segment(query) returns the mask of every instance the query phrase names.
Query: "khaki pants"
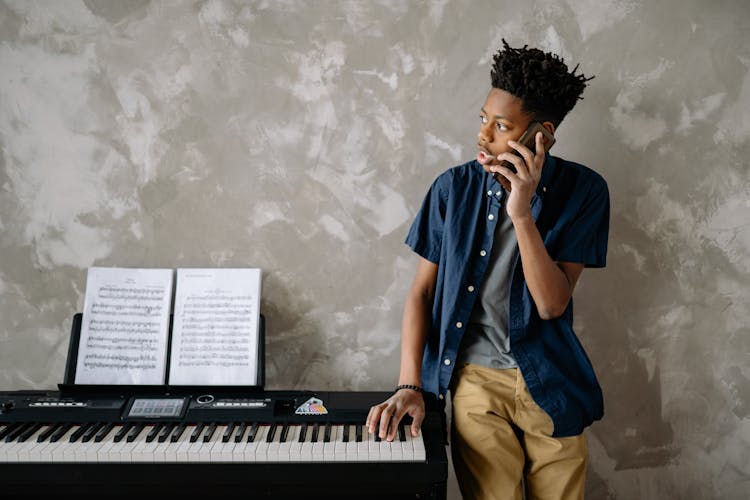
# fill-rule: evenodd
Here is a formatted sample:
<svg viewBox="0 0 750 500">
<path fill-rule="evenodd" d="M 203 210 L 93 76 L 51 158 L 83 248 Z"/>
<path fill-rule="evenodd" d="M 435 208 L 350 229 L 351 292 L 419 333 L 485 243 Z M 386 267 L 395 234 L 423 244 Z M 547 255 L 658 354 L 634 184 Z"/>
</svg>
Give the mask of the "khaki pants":
<svg viewBox="0 0 750 500">
<path fill-rule="evenodd" d="M 467 363 L 457 372 L 452 389 L 452 454 L 456 475 L 464 499 L 521 500 L 524 496 L 524 482 L 526 499 L 582 499 L 584 494 L 587 447 L 584 435 L 562 438 L 552 438 L 553 423 L 550 417 L 534 402 L 518 369 L 493 369 Z"/>
</svg>

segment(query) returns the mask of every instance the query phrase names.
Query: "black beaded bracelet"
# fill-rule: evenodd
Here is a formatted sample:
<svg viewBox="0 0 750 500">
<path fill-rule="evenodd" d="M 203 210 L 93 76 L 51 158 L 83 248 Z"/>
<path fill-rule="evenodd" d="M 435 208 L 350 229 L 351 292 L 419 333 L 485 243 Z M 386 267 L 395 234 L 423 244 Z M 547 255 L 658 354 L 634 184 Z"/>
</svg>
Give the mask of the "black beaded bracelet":
<svg viewBox="0 0 750 500">
<path fill-rule="evenodd" d="M 422 388 L 418 386 L 414 385 L 405 384 L 396 386 L 394 393 L 394 394 L 400 390 L 403 389 L 408 389 L 413 390 L 417 392 L 422 393 L 424 392 Z"/>
</svg>

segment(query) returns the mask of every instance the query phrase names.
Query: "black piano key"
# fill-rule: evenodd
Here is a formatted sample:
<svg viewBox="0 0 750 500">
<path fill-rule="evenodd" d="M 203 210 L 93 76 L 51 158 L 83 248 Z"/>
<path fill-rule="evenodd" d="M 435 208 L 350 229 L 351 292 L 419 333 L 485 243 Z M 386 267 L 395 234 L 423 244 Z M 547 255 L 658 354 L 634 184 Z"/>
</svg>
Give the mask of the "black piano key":
<svg viewBox="0 0 750 500">
<path fill-rule="evenodd" d="M 273 442 L 274 438 L 277 428 L 277 424 L 271 424 L 268 433 L 266 437 L 266 442 L 269 443 Z"/>
<path fill-rule="evenodd" d="M 381 442 L 381 440 L 379 430 L 376 429 L 375 434 L 375 442 Z"/>
<path fill-rule="evenodd" d="M 161 433 L 157 439 L 158 443 L 164 443 L 169 437 L 172 432 L 176 426 L 176 424 L 174 423 L 166 423 Z"/>
<path fill-rule="evenodd" d="M 102 421 L 93 425 L 85 432 L 81 438 L 81 442 L 84 443 L 90 442 L 91 440 L 105 424 Z"/>
<path fill-rule="evenodd" d="M 83 435 L 93 424 L 92 423 L 89 423 L 81 425 L 71 434 L 69 441 L 69 442 L 74 443 L 78 441 Z"/>
<path fill-rule="evenodd" d="M 245 432 L 247 428 L 247 423 L 243 422 L 239 424 L 234 440 L 236 444 L 237 443 L 241 442 L 244 436 Z"/>
<path fill-rule="evenodd" d="M 319 423 L 315 423 L 313 427 L 311 439 L 311 442 L 314 443 L 318 442 L 320 424 Z"/>
<path fill-rule="evenodd" d="M 193 443 L 197 441 L 205 427 L 205 423 L 200 422 L 196 426 L 196 427 L 190 437 L 190 442 Z"/>
<path fill-rule="evenodd" d="M 114 428 L 114 423 L 110 422 L 103 426 L 96 434 L 94 438 L 95 443 L 96 442 L 101 442 Z"/>
<path fill-rule="evenodd" d="M 180 423 L 175 429 L 171 436 L 170 441 L 173 443 L 178 441 L 184 432 L 186 428 L 186 426 L 184 423 Z"/>
<path fill-rule="evenodd" d="M 398 433 L 399 441 L 402 442 L 406 442 L 405 427 L 404 425 L 399 425 L 398 428 Z"/>
<path fill-rule="evenodd" d="M 249 431 L 248 436 L 247 442 L 254 442 L 259 427 L 259 423 L 253 423 Z"/>
<path fill-rule="evenodd" d="M 210 423 L 204 435 L 203 440 L 203 441 L 207 443 L 208 442 L 212 439 L 213 435 L 215 432 L 217 427 L 217 423 L 213 422 L 211 423 Z"/>
<path fill-rule="evenodd" d="M 349 424 L 344 424 L 343 429 L 343 433 L 342 440 L 344 443 L 348 443 L 349 441 L 349 431 L 350 427 Z"/>
<path fill-rule="evenodd" d="M 65 423 L 58 428 L 50 437 L 50 442 L 55 443 L 61 438 L 73 427 L 73 423 Z"/>
<path fill-rule="evenodd" d="M 229 423 L 227 427 L 227 428 L 222 436 L 222 442 L 225 443 L 229 442 L 230 439 L 236 425 L 235 423 Z"/>
<path fill-rule="evenodd" d="M 0 440 L 2 440 L 11 432 L 18 426 L 22 424 L 17 423 L 13 423 L 8 425 L 0 430 Z"/>
<path fill-rule="evenodd" d="M 363 440 L 363 425 L 361 424 L 356 424 L 355 430 L 356 438 L 355 436 L 356 442 L 362 442 Z"/>
<path fill-rule="evenodd" d="M 62 424 L 57 423 L 59 424 L 54 424 L 50 425 L 47 429 L 38 436 L 37 441 L 39 443 L 47 441 L 52 434 L 59 428 L 60 428 Z"/>
<path fill-rule="evenodd" d="M 5 442 L 12 442 L 22 433 L 29 427 L 33 424 L 26 423 L 18 423 L 11 431 L 6 434 L 5 438 Z"/>
<path fill-rule="evenodd" d="M 131 423 L 125 423 L 114 436 L 114 442 L 116 443 L 121 441 L 125 437 L 132 427 L 134 425 Z"/>
<path fill-rule="evenodd" d="M 330 422 L 327 422 L 325 425 L 324 438 L 324 442 L 330 442 L 331 434 L 331 428 L 332 426 Z"/>
<path fill-rule="evenodd" d="M 21 434 L 19 435 L 18 440 L 20 442 L 25 442 L 38 430 L 42 427 L 42 423 L 37 423 L 32 425 L 28 428 Z"/>
<path fill-rule="evenodd" d="M 150 443 L 154 441 L 157 437 L 161 428 L 166 424 L 162 423 L 156 423 L 158 424 L 154 424 L 152 428 L 149 432 L 146 437 L 146 442 Z"/>
<path fill-rule="evenodd" d="M 131 443 L 135 441 L 135 440 L 140 434 L 143 430 L 145 426 L 145 423 L 141 422 L 134 425 L 130 433 L 127 435 L 126 442 Z"/>
<path fill-rule="evenodd" d="M 289 424 L 284 424 L 284 425 L 282 429 L 279 442 L 284 443 L 287 441 L 288 434 L 290 426 Z"/>
<path fill-rule="evenodd" d="M 302 424 L 299 435 L 298 442 L 303 443 L 305 442 L 306 438 L 307 431 L 308 425 L 306 424 Z"/>
</svg>

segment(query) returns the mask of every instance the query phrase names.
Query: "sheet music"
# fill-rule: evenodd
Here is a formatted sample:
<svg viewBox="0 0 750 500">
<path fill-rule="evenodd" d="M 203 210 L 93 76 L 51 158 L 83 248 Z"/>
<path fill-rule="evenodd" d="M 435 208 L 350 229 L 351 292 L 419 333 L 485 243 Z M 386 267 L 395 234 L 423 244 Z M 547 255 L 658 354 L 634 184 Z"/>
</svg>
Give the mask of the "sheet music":
<svg viewBox="0 0 750 500">
<path fill-rule="evenodd" d="M 75 380 L 76 384 L 165 384 L 166 357 L 173 274 L 171 269 L 91 268 L 88 272 Z"/>
<path fill-rule="evenodd" d="M 169 385 L 257 385 L 258 339 L 261 275 L 260 269 L 178 269 L 169 379 Z"/>
</svg>

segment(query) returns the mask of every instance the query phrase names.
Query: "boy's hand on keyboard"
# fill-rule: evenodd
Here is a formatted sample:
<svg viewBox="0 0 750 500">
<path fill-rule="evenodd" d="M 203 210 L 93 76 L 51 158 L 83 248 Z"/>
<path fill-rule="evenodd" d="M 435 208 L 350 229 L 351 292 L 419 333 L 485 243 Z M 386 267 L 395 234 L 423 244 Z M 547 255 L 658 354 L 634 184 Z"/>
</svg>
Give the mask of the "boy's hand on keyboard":
<svg viewBox="0 0 750 500">
<path fill-rule="evenodd" d="M 370 408 L 366 422 L 369 433 L 373 433 L 377 430 L 381 439 L 392 441 L 398 431 L 398 425 L 402 418 L 407 414 L 412 417 L 411 432 L 412 436 L 417 437 L 425 414 L 425 406 L 422 394 L 416 391 L 408 389 L 401 389 L 384 402 Z"/>
</svg>

